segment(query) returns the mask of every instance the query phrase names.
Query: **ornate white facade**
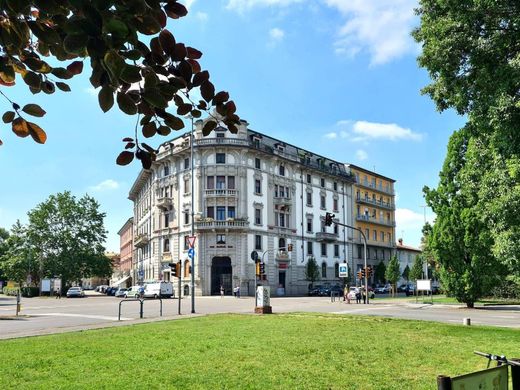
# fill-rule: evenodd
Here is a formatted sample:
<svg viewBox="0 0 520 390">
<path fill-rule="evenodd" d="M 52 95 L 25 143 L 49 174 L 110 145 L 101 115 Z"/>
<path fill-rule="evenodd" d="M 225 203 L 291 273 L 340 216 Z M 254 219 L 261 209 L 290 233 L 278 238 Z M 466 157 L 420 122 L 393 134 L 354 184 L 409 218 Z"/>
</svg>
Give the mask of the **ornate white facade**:
<svg viewBox="0 0 520 390">
<path fill-rule="evenodd" d="M 324 227 L 323 222 L 326 211 L 334 213 L 339 222 L 352 225 L 352 184 L 355 178 L 346 170 L 345 165 L 248 129 L 244 120 L 236 135 L 220 127 L 208 137 L 202 137 L 202 121 L 196 121 L 194 148 L 194 204 L 191 203 L 190 133 L 186 134 L 161 145 L 157 159 L 149 171 L 141 171 L 128 196 L 134 203 L 134 243 L 135 249 L 133 269 L 134 280 L 161 280 L 170 278 L 168 263 L 181 260 L 183 264 L 182 281 L 184 293 L 188 293 L 190 282 L 186 237 L 190 235 L 193 222 L 197 239 L 195 246 L 195 293 L 205 295 L 218 294 L 222 284 L 228 295 L 235 286 L 240 286 L 242 294 L 254 294 L 255 266 L 250 253 L 254 250 L 265 260 L 267 280 L 262 282 L 271 286 L 272 294 L 300 295 L 307 293 L 309 284 L 304 275 L 306 264 L 311 255 L 316 259 L 322 275 L 320 283 L 339 284 L 337 264 L 347 261 L 351 264 L 350 249 L 353 235 L 342 227 Z M 292 252 L 277 249 L 292 244 Z M 192 206 L 195 216 L 191 221 Z"/>
</svg>

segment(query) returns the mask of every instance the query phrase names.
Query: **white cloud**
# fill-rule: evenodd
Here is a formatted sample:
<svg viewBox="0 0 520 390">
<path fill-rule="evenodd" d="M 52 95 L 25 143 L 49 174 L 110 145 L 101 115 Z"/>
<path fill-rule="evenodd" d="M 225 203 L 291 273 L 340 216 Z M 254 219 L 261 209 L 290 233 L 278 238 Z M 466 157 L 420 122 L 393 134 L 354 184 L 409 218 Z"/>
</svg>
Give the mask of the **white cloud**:
<svg viewBox="0 0 520 390">
<path fill-rule="evenodd" d="M 409 53 L 416 53 L 417 47 L 410 35 L 411 30 L 416 22 L 416 18 L 414 14 L 414 8 L 417 4 L 417 0 L 324 0 L 329 7 L 336 8 L 345 18 L 345 22 L 338 32 L 338 37 L 335 44 L 337 54 L 345 54 L 352 57 L 361 51 L 367 51 L 371 58 L 371 65 L 383 64 Z"/>
<path fill-rule="evenodd" d="M 207 13 L 203 12 L 197 12 L 195 15 L 195 16 L 200 22 L 204 23 L 208 21 L 209 17 L 209 15 Z"/>
<path fill-rule="evenodd" d="M 297 3 L 304 1 L 305 0 L 229 0 L 226 7 L 227 9 L 234 10 L 241 13 L 245 11 L 249 10 L 255 7 L 276 6 L 288 6 L 292 4 Z"/>
<path fill-rule="evenodd" d="M 87 87 L 89 88 L 85 88 L 84 91 L 85 92 L 90 95 L 92 96 L 96 96 L 97 98 L 99 90 L 92 87 Z"/>
<path fill-rule="evenodd" d="M 372 140 L 391 140 L 389 141 L 406 140 L 419 141 L 423 139 L 423 134 L 413 132 L 411 129 L 402 127 L 394 123 L 382 123 L 363 121 L 340 120 L 336 124 L 332 133 L 328 133 L 329 135 L 333 133 L 342 138 L 347 138 L 354 142 L 358 142 Z"/>
<path fill-rule="evenodd" d="M 324 135 L 324 137 L 328 139 L 337 139 L 337 135 L 338 136 L 336 132 L 331 132 Z"/>
<path fill-rule="evenodd" d="M 183 0 L 182 3 L 188 10 L 189 11 L 191 7 L 196 0 Z"/>
<path fill-rule="evenodd" d="M 114 180 L 110 179 L 107 179 L 94 186 L 89 187 L 89 190 L 97 192 L 100 192 L 114 190 L 119 188 L 119 183 Z"/>
<path fill-rule="evenodd" d="M 432 223 L 435 218 L 435 214 L 429 212 L 425 215 L 406 208 L 397 208 L 395 212 L 396 226 L 396 231 L 399 236 L 401 230 L 415 230 L 420 231 L 424 225 L 425 217 L 427 222 Z"/>
<path fill-rule="evenodd" d="M 284 37 L 285 33 L 284 30 L 277 28 L 272 28 L 269 32 L 269 34 L 272 40 L 275 41 L 281 41 Z"/>
<path fill-rule="evenodd" d="M 355 154 L 357 159 L 361 161 L 368 159 L 368 155 L 366 151 L 362 150 L 357 150 Z"/>
</svg>

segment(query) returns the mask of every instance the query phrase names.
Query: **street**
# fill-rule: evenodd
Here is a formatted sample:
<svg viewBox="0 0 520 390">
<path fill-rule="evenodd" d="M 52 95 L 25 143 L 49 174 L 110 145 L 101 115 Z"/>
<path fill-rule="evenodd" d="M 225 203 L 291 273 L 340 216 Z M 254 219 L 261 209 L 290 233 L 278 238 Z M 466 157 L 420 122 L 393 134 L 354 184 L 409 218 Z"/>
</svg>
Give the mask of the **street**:
<svg viewBox="0 0 520 390">
<path fill-rule="evenodd" d="M 91 296 L 84 298 L 63 298 L 59 300 L 52 298 L 23 298 L 20 318 L 13 319 L 15 312 L 15 298 L 1 296 L 0 301 L 0 339 L 56 333 L 111 326 L 117 326 L 166 319 L 177 319 L 193 316 L 220 313 L 253 313 L 254 301 L 252 297 L 243 297 L 239 299 L 232 297 L 196 297 L 196 314 L 191 314 L 191 299 L 181 299 L 181 316 L 178 315 L 178 299 L 163 299 L 163 317 L 159 317 L 160 307 L 160 300 L 145 300 L 143 308 L 143 319 L 139 319 L 139 301 L 125 301 L 121 308 L 121 321 L 118 321 L 118 310 L 121 299 L 108 296 Z M 462 324 L 464 318 L 470 317 L 472 325 L 484 325 L 504 327 L 520 328 L 520 308 L 516 306 L 500 306 L 472 309 L 466 309 L 461 306 L 418 304 L 401 301 L 383 301 L 373 300 L 370 305 L 356 304 L 347 304 L 342 301 L 331 302 L 330 298 L 322 297 L 285 297 L 283 298 L 270 298 L 274 313 L 301 312 L 313 312 L 338 314 L 369 315 Z"/>
</svg>

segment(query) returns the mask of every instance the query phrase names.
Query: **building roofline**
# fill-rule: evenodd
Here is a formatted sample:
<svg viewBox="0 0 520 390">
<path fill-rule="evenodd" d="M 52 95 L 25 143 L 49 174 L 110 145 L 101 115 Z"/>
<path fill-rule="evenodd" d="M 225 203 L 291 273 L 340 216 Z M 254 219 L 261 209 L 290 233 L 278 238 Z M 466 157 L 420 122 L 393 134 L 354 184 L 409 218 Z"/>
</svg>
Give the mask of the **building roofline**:
<svg viewBox="0 0 520 390">
<path fill-rule="evenodd" d="M 352 168 L 378 177 L 392 182 L 393 183 L 397 182 L 396 181 L 396 180 L 380 174 L 376 172 L 368 170 L 368 169 L 360 167 L 356 165 L 348 163 L 345 164 L 350 168 Z"/>
<path fill-rule="evenodd" d="M 118 233 L 116 234 L 121 235 L 121 232 L 125 229 L 128 224 L 133 224 L 133 217 L 130 217 L 122 226 L 118 232 Z"/>
<path fill-rule="evenodd" d="M 396 243 L 396 249 L 401 249 L 413 251 L 417 252 L 422 253 L 422 250 L 418 248 L 413 247 Z"/>
</svg>

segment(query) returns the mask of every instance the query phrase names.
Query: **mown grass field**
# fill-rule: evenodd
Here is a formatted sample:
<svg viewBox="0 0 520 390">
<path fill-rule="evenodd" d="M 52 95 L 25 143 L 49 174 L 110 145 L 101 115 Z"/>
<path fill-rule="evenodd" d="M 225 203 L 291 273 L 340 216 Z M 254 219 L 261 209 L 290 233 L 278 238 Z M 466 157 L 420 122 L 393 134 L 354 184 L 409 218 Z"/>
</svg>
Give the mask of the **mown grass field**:
<svg viewBox="0 0 520 390">
<path fill-rule="evenodd" d="M 431 303 L 432 301 L 431 296 L 423 296 L 421 295 L 416 298 L 415 296 L 384 297 L 378 298 L 377 294 L 376 297 L 377 301 L 391 301 L 395 300 L 402 301 L 406 301 L 412 303 L 418 302 L 419 303 Z M 475 306 L 496 305 L 520 305 L 520 300 L 516 299 L 501 299 L 487 298 L 483 298 L 476 302 L 475 301 Z M 448 297 L 444 295 L 433 295 L 433 303 L 446 304 L 463 305 L 465 304 L 458 302 L 454 297 Z"/>
<path fill-rule="evenodd" d="M 205 389 L 435 389 L 437 374 L 453 375 L 485 368 L 486 360 L 472 354 L 475 349 L 520 358 L 520 331 L 511 329 L 463 326 L 373 317 L 308 314 L 295 313 L 264 316 L 244 315 L 218 315 L 72 333 L 1 341 L 0 385 L 7 389 L 154 389 L 162 388 Z"/>
</svg>

